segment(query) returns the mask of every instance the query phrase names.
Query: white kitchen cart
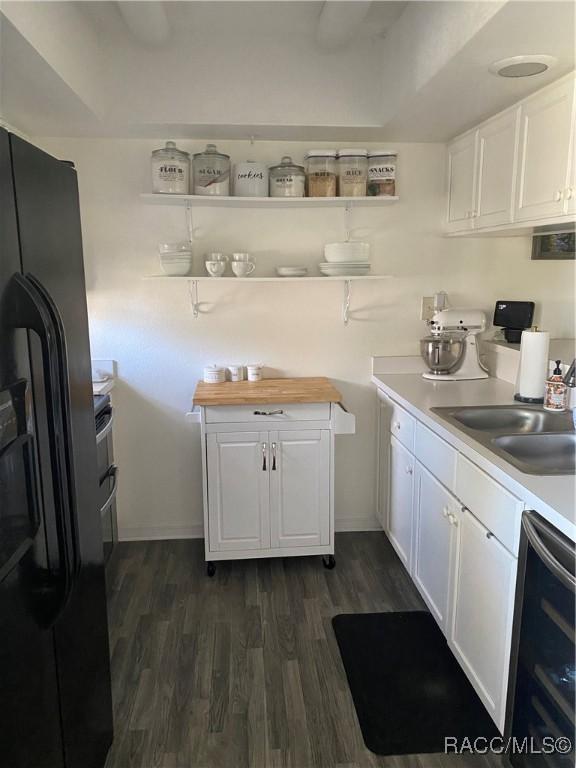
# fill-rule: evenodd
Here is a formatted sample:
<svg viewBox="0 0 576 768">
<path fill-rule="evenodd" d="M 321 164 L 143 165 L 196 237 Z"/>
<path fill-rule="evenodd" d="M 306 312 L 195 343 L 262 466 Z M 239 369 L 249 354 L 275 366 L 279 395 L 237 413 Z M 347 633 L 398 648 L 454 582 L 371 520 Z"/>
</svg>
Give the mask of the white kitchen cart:
<svg viewBox="0 0 576 768">
<path fill-rule="evenodd" d="M 217 560 L 308 555 L 321 555 L 326 568 L 334 568 L 334 439 L 336 434 L 355 433 L 355 417 L 342 407 L 340 394 L 326 378 L 301 378 L 297 379 L 266 379 L 260 382 L 229 382 L 214 385 L 198 384 L 193 403 L 201 410 L 205 548 L 208 576 L 214 576 Z"/>
</svg>

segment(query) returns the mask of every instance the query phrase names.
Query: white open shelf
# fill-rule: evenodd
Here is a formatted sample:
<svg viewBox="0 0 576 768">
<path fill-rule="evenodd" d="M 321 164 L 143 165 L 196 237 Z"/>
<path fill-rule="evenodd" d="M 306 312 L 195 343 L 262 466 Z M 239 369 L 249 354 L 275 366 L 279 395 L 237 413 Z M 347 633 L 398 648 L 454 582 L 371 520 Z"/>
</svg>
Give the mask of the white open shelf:
<svg viewBox="0 0 576 768">
<path fill-rule="evenodd" d="M 342 318 L 344 325 L 348 325 L 350 314 L 351 290 L 351 283 L 358 281 L 379 281 L 390 279 L 392 275 L 339 276 L 335 277 L 321 276 L 299 277 L 284 277 L 272 276 L 239 278 L 230 276 L 224 277 L 198 276 L 190 275 L 185 276 L 147 275 L 143 279 L 158 281 L 180 283 L 187 282 L 191 301 L 193 317 L 197 319 L 201 313 L 201 304 L 198 297 L 198 283 L 207 283 L 217 284 L 221 283 L 248 284 L 252 283 L 311 282 L 339 282 L 344 284 L 344 292 L 342 306 Z"/>
<path fill-rule="evenodd" d="M 311 197 L 289 198 L 259 197 L 211 196 L 165 194 L 159 193 L 144 193 L 139 196 L 143 201 L 150 204 L 195 207 L 242 208 L 258 208 L 265 209 L 292 208 L 337 207 L 344 208 L 386 205 L 398 201 L 399 197 L 395 196 L 367 197 Z"/>
<path fill-rule="evenodd" d="M 170 276 L 162 274 L 143 276 L 147 280 L 179 281 L 200 282 L 209 282 L 213 283 L 226 282 L 240 283 L 267 282 L 308 282 L 312 281 L 325 282 L 338 281 L 340 282 L 390 279 L 393 275 L 335 276 L 311 276 L 305 277 L 253 276 L 241 278 L 233 276 L 226 276 L 218 277 L 186 275 L 188 276 Z"/>
</svg>

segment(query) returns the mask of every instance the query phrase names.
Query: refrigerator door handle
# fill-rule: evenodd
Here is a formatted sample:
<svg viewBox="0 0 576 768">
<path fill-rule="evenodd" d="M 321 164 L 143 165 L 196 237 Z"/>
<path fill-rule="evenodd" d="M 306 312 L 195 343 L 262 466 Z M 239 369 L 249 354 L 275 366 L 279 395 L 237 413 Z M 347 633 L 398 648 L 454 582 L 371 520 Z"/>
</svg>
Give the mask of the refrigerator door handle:
<svg viewBox="0 0 576 768">
<path fill-rule="evenodd" d="M 47 420 L 50 451 L 50 464 L 55 505 L 57 516 L 57 525 L 58 559 L 60 564 L 61 586 L 58 602 L 52 615 L 53 622 L 62 611 L 71 595 L 72 583 L 70 536 L 67 523 L 70 519 L 69 510 L 69 495 L 66 466 L 62 436 L 61 400 L 56 393 L 60 391 L 55 331 L 51 317 L 32 283 L 20 274 L 16 272 L 9 281 L 2 309 L 2 322 L 9 327 L 31 330 L 37 334 L 41 345 L 45 394 L 47 405 Z"/>
<path fill-rule="evenodd" d="M 59 369 L 61 409 L 62 427 L 65 432 L 66 438 L 64 446 L 68 494 L 68 522 L 71 529 L 72 539 L 70 550 L 73 561 L 72 571 L 74 579 L 78 576 L 82 565 L 77 516 L 73 456 L 73 442 L 71 426 L 68 416 L 70 409 L 69 378 L 65 332 L 60 314 L 49 293 L 33 274 L 28 273 L 25 277 L 35 288 L 44 304 L 53 324 L 56 349 L 56 361 Z"/>
</svg>

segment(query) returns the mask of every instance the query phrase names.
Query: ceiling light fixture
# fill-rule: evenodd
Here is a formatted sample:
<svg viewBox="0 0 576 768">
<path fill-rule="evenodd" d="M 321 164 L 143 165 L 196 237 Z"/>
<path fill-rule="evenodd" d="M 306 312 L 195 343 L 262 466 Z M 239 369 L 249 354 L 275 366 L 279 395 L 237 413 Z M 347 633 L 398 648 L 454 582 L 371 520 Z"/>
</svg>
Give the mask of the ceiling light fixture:
<svg viewBox="0 0 576 768">
<path fill-rule="evenodd" d="M 498 61 L 490 65 L 489 70 L 493 74 L 508 78 L 517 78 L 528 77 L 544 73 L 557 64 L 557 60 L 554 56 L 536 54 L 534 55 L 522 55 L 506 58 Z"/>
</svg>

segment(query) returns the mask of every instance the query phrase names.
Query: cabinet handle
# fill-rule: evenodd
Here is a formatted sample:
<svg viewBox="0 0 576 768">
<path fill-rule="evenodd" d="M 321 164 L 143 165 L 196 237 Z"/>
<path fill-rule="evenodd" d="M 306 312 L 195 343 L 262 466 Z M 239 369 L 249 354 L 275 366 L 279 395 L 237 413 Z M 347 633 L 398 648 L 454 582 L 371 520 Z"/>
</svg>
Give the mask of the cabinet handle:
<svg viewBox="0 0 576 768">
<path fill-rule="evenodd" d="M 494 534 L 492 532 L 488 531 L 487 530 L 486 537 L 488 539 L 490 539 L 494 537 Z"/>
<path fill-rule="evenodd" d="M 266 411 L 261 411 L 257 410 L 253 412 L 253 415 L 260 416 L 264 416 L 283 415 L 284 411 L 281 409 L 276 409 L 278 410 Z"/>
<path fill-rule="evenodd" d="M 444 518 L 448 518 L 450 514 L 448 507 L 444 507 L 442 513 L 442 514 Z"/>
<path fill-rule="evenodd" d="M 276 444 L 274 441 L 271 445 L 272 449 L 272 471 L 276 471 Z"/>
<path fill-rule="evenodd" d="M 263 458 L 262 467 L 262 471 L 266 471 L 267 469 L 267 443 L 263 442 L 265 443 L 262 443 L 262 460 Z"/>
<path fill-rule="evenodd" d="M 412 475 L 413 473 L 413 468 L 411 466 L 407 466 L 406 468 L 406 472 L 408 475 Z"/>
<path fill-rule="evenodd" d="M 573 196 L 574 192 L 573 188 L 572 187 L 568 187 L 565 191 L 565 199 L 567 200 L 571 200 Z"/>
<path fill-rule="evenodd" d="M 398 432 L 401 428 L 401 423 L 397 421 L 393 423 L 394 430 L 395 428 Z"/>
<path fill-rule="evenodd" d="M 554 199 L 555 202 L 559 202 L 562 198 L 562 190 L 558 190 L 555 192 Z"/>
<path fill-rule="evenodd" d="M 450 513 L 449 518 L 450 516 L 450 522 L 454 527 L 458 527 L 458 521 L 456 517 L 453 513 Z"/>
</svg>

